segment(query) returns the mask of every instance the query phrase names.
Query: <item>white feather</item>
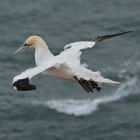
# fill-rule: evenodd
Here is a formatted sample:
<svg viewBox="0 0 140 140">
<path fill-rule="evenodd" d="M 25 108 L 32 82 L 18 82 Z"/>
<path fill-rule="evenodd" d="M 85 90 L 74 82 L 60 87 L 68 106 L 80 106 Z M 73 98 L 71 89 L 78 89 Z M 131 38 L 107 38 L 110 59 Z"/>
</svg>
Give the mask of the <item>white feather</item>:
<svg viewBox="0 0 140 140">
<path fill-rule="evenodd" d="M 81 42 L 76 42 L 68 44 L 65 46 L 64 47 L 64 51 L 63 51 L 58 55 L 56 56 L 52 55 L 47 46 L 48 45 L 41 47 L 42 51 L 41 52 L 39 47 L 39 49 L 37 49 L 37 45 L 35 50 L 38 57 L 35 56 L 35 59 L 37 63 L 37 67 L 28 69 L 23 72 L 20 74 L 14 77 L 13 82 L 13 83 L 18 80 L 21 79 L 27 78 L 28 77 L 30 79 L 38 74 L 42 72 L 45 74 L 56 77 L 60 79 L 63 79 L 77 82 L 76 81 L 73 77 L 76 76 L 80 79 L 81 78 L 88 80 L 92 79 L 93 80 L 101 84 L 102 83 L 108 83 L 113 84 L 117 83 L 117 82 L 104 78 L 99 71 L 95 72 L 92 71 L 86 68 L 85 65 L 81 64 L 80 59 L 81 54 L 82 54 L 81 50 L 89 48 L 92 48 L 95 44 L 95 42 L 85 41 L 79 41 Z M 48 57 L 47 49 L 50 55 Z M 39 50 L 41 53 L 40 55 Z M 43 50 L 44 48 L 44 52 Z"/>
</svg>

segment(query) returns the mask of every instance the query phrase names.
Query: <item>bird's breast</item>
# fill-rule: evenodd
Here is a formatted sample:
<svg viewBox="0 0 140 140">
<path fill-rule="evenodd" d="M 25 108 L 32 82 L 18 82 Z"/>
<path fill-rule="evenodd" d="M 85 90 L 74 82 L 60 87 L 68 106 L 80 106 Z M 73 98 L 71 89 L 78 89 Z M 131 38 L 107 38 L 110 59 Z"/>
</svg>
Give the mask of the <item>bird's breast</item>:
<svg viewBox="0 0 140 140">
<path fill-rule="evenodd" d="M 67 69 L 60 68 L 58 69 L 54 67 L 52 68 L 51 68 L 43 72 L 43 74 L 45 74 L 59 79 L 72 81 L 75 82 L 75 79 L 72 77 L 74 76 L 73 72 Z"/>
</svg>

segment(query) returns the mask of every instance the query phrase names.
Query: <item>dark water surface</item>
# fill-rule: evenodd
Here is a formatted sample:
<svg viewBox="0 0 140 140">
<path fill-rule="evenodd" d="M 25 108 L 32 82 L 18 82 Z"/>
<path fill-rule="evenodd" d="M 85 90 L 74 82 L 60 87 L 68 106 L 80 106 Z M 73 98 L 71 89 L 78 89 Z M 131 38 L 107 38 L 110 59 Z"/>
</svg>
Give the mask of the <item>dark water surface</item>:
<svg viewBox="0 0 140 140">
<path fill-rule="evenodd" d="M 0 0 L 0 7 L 0 79 L 0 140 L 75 140 L 140 140 L 140 48 L 139 44 L 140 40 L 140 0 L 111 0 L 107 1 L 101 0 L 76 0 L 67 1 L 65 0 L 42 0 L 38 1 L 30 0 Z M 99 44 L 94 48 L 90 50 L 86 50 L 83 54 L 83 60 L 87 62 L 92 70 L 100 70 L 104 76 L 121 82 L 120 86 L 111 86 L 105 85 L 101 93 L 87 94 L 77 85 L 67 82 L 39 75 L 31 81 L 37 85 L 37 90 L 30 92 L 17 92 L 12 89 L 12 78 L 27 68 L 35 66 L 33 51 L 16 56 L 12 56 L 12 54 L 24 41 L 29 35 L 36 34 L 44 38 L 53 54 L 57 54 L 62 50 L 64 45 L 70 42 L 90 38 L 99 35 L 124 31 L 128 31 L 129 30 L 134 30 L 134 32 L 126 35 L 103 42 Z"/>
</svg>

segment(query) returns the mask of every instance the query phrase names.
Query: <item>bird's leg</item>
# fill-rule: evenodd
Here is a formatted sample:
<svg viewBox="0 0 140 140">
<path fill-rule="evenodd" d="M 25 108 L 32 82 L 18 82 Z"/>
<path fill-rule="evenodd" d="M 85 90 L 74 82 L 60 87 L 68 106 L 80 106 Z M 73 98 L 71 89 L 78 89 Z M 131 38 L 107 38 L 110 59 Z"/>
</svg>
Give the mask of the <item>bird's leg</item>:
<svg viewBox="0 0 140 140">
<path fill-rule="evenodd" d="M 82 87 L 87 93 L 92 92 L 93 92 L 93 88 L 89 81 L 86 80 L 82 78 L 78 79 L 75 75 L 74 77 Z"/>
<path fill-rule="evenodd" d="M 92 85 L 93 89 L 96 88 L 99 93 L 101 89 L 101 86 L 96 82 L 92 80 L 89 80 L 90 84 Z"/>
</svg>

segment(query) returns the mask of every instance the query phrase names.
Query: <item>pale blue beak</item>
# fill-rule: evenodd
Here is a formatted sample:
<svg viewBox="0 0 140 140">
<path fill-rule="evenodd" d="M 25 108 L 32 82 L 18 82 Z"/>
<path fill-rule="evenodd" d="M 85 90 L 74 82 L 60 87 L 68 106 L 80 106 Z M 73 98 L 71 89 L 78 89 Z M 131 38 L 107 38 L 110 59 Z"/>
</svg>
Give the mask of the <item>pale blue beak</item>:
<svg viewBox="0 0 140 140">
<path fill-rule="evenodd" d="M 14 52 L 13 55 L 19 54 L 27 50 L 28 50 L 30 45 L 25 43 L 21 46 L 21 47 Z"/>
</svg>

